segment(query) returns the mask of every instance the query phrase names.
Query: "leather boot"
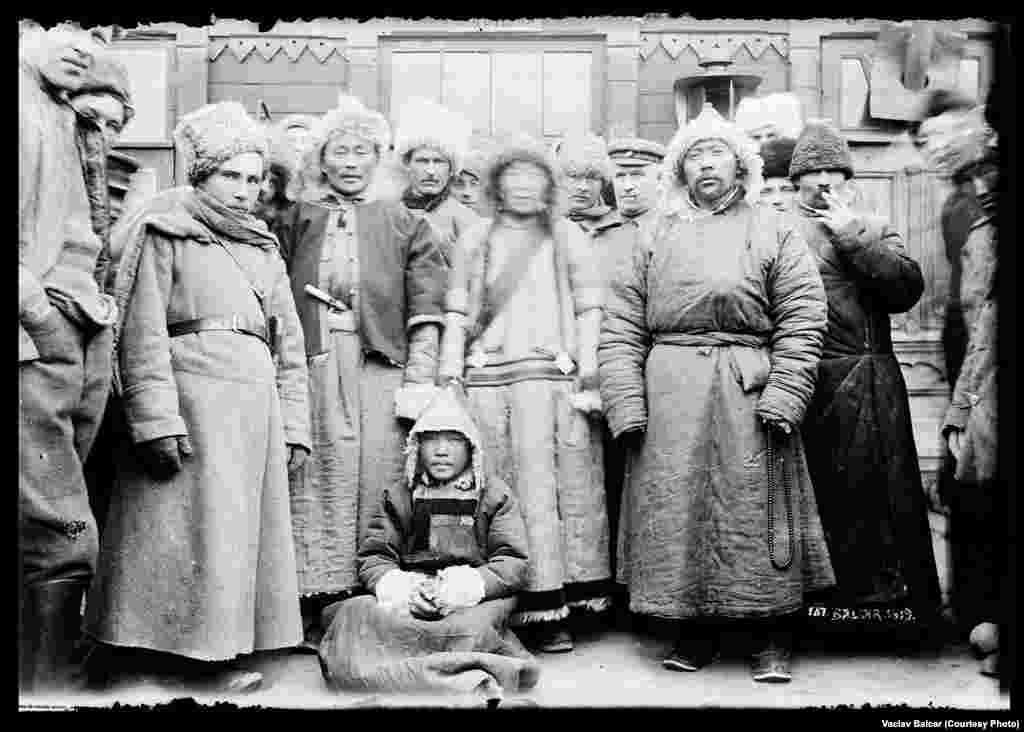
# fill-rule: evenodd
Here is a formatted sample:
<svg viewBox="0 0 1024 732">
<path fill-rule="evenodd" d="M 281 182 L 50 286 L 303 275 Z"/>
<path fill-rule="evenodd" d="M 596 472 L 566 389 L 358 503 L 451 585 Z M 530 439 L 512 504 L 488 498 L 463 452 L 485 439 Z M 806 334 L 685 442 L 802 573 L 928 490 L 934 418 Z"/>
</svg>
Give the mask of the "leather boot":
<svg viewBox="0 0 1024 732">
<path fill-rule="evenodd" d="M 20 689 L 28 694 L 70 690 L 79 680 L 75 661 L 78 641 L 81 634 L 81 603 L 89 581 L 78 578 L 50 580 L 23 586 L 20 644 Z"/>
</svg>

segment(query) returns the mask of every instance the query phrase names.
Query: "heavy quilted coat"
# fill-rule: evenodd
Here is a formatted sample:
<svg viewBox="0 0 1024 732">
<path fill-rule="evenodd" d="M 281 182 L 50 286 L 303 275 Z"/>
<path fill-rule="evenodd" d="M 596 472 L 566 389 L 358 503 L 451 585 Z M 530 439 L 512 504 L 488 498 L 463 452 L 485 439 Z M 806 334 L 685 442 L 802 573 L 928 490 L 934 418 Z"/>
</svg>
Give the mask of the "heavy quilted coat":
<svg viewBox="0 0 1024 732">
<path fill-rule="evenodd" d="M 632 611 L 668 618 L 703 616 L 768 617 L 800 609 L 805 591 L 829 586 L 832 573 L 798 434 L 774 439 L 777 480 L 772 521 L 768 512 L 769 435 L 759 416 L 799 424 L 810 399 L 825 321 L 825 298 L 820 277 L 800 234 L 789 220 L 739 199 L 721 213 L 697 217 L 671 213 L 656 225 L 652 241 L 634 248 L 632 263 L 613 280 L 602 327 L 599 354 L 602 399 L 612 435 L 643 430 L 642 445 L 631 455 L 621 518 L 618 580 L 628 586 Z M 788 536 L 783 487 L 788 481 L 791 491 L 793 542 Z M 783 569 L 774 566 L 768 551 L 772 524 L 776 561 Z"/>
<path fill-rule="evenodd" d="M 310 448 L 306 369 L 303 340 L 283 262 L 270 235 L 264 247 L 220 237 L 224 247 L 214 243 L 210 232 L 178 205 L 165 203 L 128 230 L 115 291 L 125 308 L 120 336 L 119 366 L 126 433 L 118 434 L 116 477 L 101 545 L 99 563 L 88 601 L 85 630 L 99 641 L 178 654 L 202 660 L 225 660 L 257 650 L 297 646 L 302 634 L 289 508 L 286 442 Z M 205 331 L 168 338 L 167 323 L 197 318 L 240 316 L 256 323 L 264 319 L 249 282 L 265 294 L 266 314 L 281 318 L 282 344 L 275 360 L 262 340 L 233 331 Z M 189 435 L 195 454 L 184 459 L 181 471 L 168 480 L 155 480 L 141 467 L 135 444 L 172 435 Z"/>
<path fill-rule="evenodd" d="M 836 575 L 838 595 L 846 602 L 886 602 L 905 601 L 925 615 L 937 608 L 940 598 L 926 503 L 912 429 L 908 396 L 900 367 L 892 351 L 890 313 L 905 312 L 917 302 L 924 288 L 919 265 L 906 254 L 900 235 L 889 225 L 874 216 L 860 215 L 835 235 L 815 220 L 799 217 L 801 229 L 818 265 L 828 298 L 829 316 L 815 396 L 803 426 L 812 477 Z"/>
</svg>

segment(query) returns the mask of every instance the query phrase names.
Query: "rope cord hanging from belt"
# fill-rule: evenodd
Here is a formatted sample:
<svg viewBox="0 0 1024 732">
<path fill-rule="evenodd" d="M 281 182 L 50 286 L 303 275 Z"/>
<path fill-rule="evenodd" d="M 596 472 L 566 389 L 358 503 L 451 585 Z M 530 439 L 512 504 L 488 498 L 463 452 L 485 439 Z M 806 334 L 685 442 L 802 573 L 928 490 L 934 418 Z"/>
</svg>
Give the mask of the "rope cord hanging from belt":
<svg viewBox="0 0 1024 732">
<path fill-rule="evenodd" d="M 778 486 L 775 471 L 776 439 L 779 439 L 769 427 L 767 446 L 768 476 L 768 546 L 769 558 L 773 567 L 779 570 L 786 570 L 792 565 L 795 554 L 795 531 L 789 474 L 786 469 L 784 457 L 780 454 L 779 459 L 782 474 L 783 494 L 783 499 L 785 503 L 788 538 L 788 554 L 786 560 L 780 563 L 776 557 L 775 536 L 775 499 Z"/>
</svg>

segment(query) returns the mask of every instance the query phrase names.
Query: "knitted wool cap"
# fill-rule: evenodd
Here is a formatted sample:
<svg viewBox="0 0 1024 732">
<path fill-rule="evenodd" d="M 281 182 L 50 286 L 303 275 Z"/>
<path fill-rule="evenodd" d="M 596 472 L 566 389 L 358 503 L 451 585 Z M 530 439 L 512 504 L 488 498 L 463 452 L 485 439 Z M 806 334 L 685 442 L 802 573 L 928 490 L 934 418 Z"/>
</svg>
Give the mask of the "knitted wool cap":
<svg viewBox="0 0 1024 732">
<path fill-rule="evenodd" d="M 563 175 L 578 175 L 595 174 L 605 181 L 610 181 L 613 176 L 613 167 L 607 153 L 607 147 L 603 138 L 590 133 L 568 135 L 554 145 L 554 153 L 557 165 Z"/>
<path fill-rule="evenodd" d="M 847 143 L 831 125 L 823 121 L 814 121 L 807 124 L 797 141 L 793 154 L 789 171 L 789 177 L 794 180 L 806 173 L 825 170 L 835 170 L 843 172 L 847 179 L 852 178 L 854 174 L 852 159 Z"/>
<path fill-rule="evenodd" d="M 762 144 L 760 151 L 764 164 L 762 175 L 765 179 L 774 178 L 789 178 L 790 165 L 796 143 L 794 139 L 782 137 L 774 139 Z"/>
<path fill-rule="evenodd" d="M 621 138 L 610 141 L 608 145 L 608 155 L 613 164 L 620 165 L 641 165 L 653 163 L 659 163 L 664 159 L 666 152 L 665 147 L 659 143 L 639 138 L 632 137 L 630 138 Z"/>
<path fill-rule="evenodd" d="M 668 146 L 663 166 L 664 171 L 662 205 L 664 211 L 676 210 L 684 197 L 683 161 L 687 152 L 698 142 L 706 140 L 722 140 L 735 154 L 738 162 L 737 177 L 745 190 L 745 197 L 752 203 L 757 203 L 763 183 L 762 170 L 763 163 L 756 146 L 747 134 L 735 124 L 724 119 L 710 103 L 706 103 L 698 116 L 688 124 L 677 131 Z"/>
<path fill-rule="evenodd" d="M 242 153 L 257 152 L 266 159 L 268 146 L 266 128 L 249 115 L 239 102 L 225 101 L 204 106 L 182 117 L 174 131 L 174 140 L 184 159 L 186 176 L 190 184 L 194 185 L 211 173 L 224 162 Z"/>
<path fill-rule="evenodd" d="M 802 106 L 798 97 L 790 93 L 777 93 L 759 97 L 747 97 L 741 100 L 736 110 L 735 123 L 748 134 L 760 128 L 770 125 L 777 126 L 781 136 L 796 139 L 799 135 L 803 126 Z"/>
<path fill-rule="evenodd" d="M 81 94 L 107 94 L 114 97 L 120 101 L 124 109 L 124 122 L 125 126 L 134 116 L 135 110 L 131 103 L 130 85 L 126 69 L 122 63 L 108 53 L 103 53 L 94 58 L 94 64 L 82 74 L 83 84 L 75 93 L 75 97 Z"/>
<path fill-rule="evenodd" d="M 472 132 L 472 124 L 468 119 L 428 99 L 422 98 L 414 98 L 407 101 L 398 114 L 395 137 L 395 155 L 400 160 L 404 160 L 406 155 L 421 147 L 429 147 L 439 149 L 448 159 L 453 173 L 459 169 Z"/>
</svg>

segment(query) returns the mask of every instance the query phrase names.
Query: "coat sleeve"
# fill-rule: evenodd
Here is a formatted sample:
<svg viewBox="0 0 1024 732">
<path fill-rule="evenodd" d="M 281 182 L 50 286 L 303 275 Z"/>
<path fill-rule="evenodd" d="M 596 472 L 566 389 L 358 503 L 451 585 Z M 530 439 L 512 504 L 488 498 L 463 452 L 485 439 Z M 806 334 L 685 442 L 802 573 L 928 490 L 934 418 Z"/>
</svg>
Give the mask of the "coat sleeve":
<svg viewBox="0 0 1024 732">
<path fill-rule="evenodd" d="M 469 323 L 471 274 L 479 255 L 481 245 L 490 225 L 490 220 L 481 220 L 461 233 L 452 253 L 452 263 L 444 305 L 446 315 L 444 331 L 441 338 L 440 359 L 438 374 L 441 381 L 451 378 L 461 378 L 464 372 L 467 329 L 473 324 Z"/>
<path fill-rule="evenodd" d="M 398 235 L 407 241 L 405 268 L 406 311 L 406 327 L 410 330 L 416 325 L 429 322 L 443 325 L 443 308 L 445 291 L 448 283 L 449 271 L 440 247 L 436 230 L 424 217 L 417 216 L 401 205 L 396 205 L 394 222 Z"/>
<path fill-rule="evenodd" d="M 617 271 L 610 283 L 602 321 L 598 348 L 599 380 L 601 399 L 612 435 L 616 438 L 629 430 L 645 430 L 647 422 L 646 392 L 644 375 L 645 363 L 651 343 L 651 336 L 647 322 L 647 269 L 648 255 L 645 248 L 638 242 L 634 245 L 631 262 Z"/>
<path fill-rule="evenodd" d="M 601 311 L 604 301 L 604 280 L 600 256 L 591 239 L 576 227 L 566 227 L 568 232 L 569 278 L 572 293 L 576 342 L 578 349 L 578 359 L 581 390 L 597 388 L 598 376 L 597 351 L 602 316 Z"/>
<path fill-rule="evenodd" d="M 783 420 L 794 428 L 800 425 L 814 391 L 818 364 L 827 323 L 827 298 L 818 267 L 798 227 L 780 224 L 778 252 L 769 270 L 767 286 L 773 329 L 770 339 L 771 367 L 768 382 L 761 395 L 756 411 L 758 415 L 774 421 Z"/>
<path fill-rule="evenodd" d="M 275 254 L 273 258 L 274 285 L 271 290 L 270 312 L 280 318 L 280 350 L 276 357 L 278 393 L 281 403 L 286 444 L 302 446 L 311 451 L 310 418 L 308 383 L 308 374 L 303 333 L 296 309 L 289 278 L 285 269 L 284 260 Z"/>
<path fill-rule="evenodd" d="M 400 569 L 401 528 L 396 524 L 392 515 L 387 509 L 388 491 L 384 491 L 358 552 L 356 561 L 359 580 L 370 592 L 375 592 L 376 585 L 389 570 Z"/>
<path fill-rule="evenodd" d="M 174 241 L 149 232 L 145 233 L 132 295 L 127 303 L 120 343 L 119 363 L 123 388 L 123 400 L 126 418 L 133 442 L 140 443 L 168 436 L 187 434 L 186 424 L 180 414 L 178 389 L 172 370 L 170 339 L 167 330 L 167 308 L 171 293 L 174 256 Z"/>
<path fill-rule="evenodd" d="M 919 264 L 908 255 L 900 235 L 895 229 L 877 217 L 869 216 L 860 216 L 833 236 L 836 248 L 858 274 L 866 290 L 874 295 L 889 313 L 903 313 L 915 305 L 924 291 L 924 281 Z"/>
<path fill-rule="evenodd" d="M 527 549 L 525 524 L 519 505 L 506 485 L 495 477 L 491 477 L 488 486 L 488 501 L 495 507 L 491 511 L 487 537 L 487 562 L 478 568 L 483 578 L 485 590 L 484 600 L 489 600 L 509 596 L 521 590 L 525 584 L 527 569 Z"/>
</svg>

